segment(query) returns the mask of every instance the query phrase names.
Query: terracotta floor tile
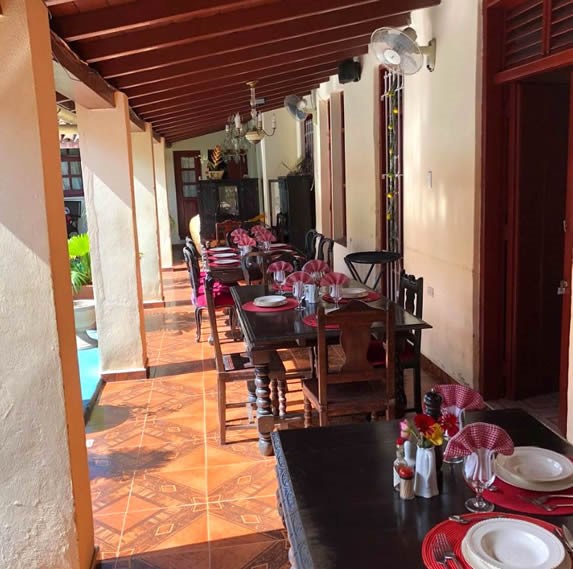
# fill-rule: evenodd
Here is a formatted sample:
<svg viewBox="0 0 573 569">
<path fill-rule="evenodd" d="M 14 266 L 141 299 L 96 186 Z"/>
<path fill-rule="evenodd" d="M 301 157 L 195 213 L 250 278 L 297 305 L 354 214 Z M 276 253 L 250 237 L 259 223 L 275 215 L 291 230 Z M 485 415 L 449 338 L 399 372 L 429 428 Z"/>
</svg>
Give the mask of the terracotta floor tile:
<svg viewBox="0 0 573 569">
<path fill-rule="evenodd" d="M 141 473 L 153 471 L 179 471 L 205 467 L 205 440 L 201 437 L 197 437 L 179 444 L 171 443 L 164 443 L 157 445 L 149 445 L 141 448 L 140 455 L 136 467 L 137 471 Z"/>
<path fill-rule="evenodd" d="M 112 478 L 95 478 L 90 481 L 92 501 L 92 509 L 95 516 L 110 514 L 121 513 L 126 511 L 129 498 L 132 486 L 133 476 L 130 472 L 126 472 L 124 479 Z"/>
<path fill-rule="evenodd" d="M 125 527 L 121 538 L 119 556 L 134 555 L 146 552 L 170 549 L 175 547 L 192 546 L 208 548 L 207 512 L 203 509 L 191 507 L 181 507 L 177 508 L 170 508 L 129 512 L 126 516 Z"/>
<path fill-rule="evenodd" d="M 274 496 L 277 489 L 276 477 L 274 469 L 270 468 L 268 463 L 260 461 L 225 465 L 221 466 L 209 466 L 206 472 L 208 501 L 212 502 L 253 498 L 260 496 Z"/>
</svg>

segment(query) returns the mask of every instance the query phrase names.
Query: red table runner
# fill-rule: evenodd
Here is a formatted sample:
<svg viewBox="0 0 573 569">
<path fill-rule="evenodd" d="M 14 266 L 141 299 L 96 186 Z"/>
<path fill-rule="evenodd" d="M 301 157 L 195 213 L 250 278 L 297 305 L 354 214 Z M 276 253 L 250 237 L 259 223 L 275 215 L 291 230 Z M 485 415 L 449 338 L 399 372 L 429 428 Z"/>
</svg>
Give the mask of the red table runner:
<svg viewBox="0 0 573 569">
<path fill-rule="evenodd" d="M 472 569 L 470 565 L 466 563 L 461 552 L 461 543 L 472 524 L 462 524 L 449 520 L 445 520 L 432 528 L 426 535 L 422 544 L 422 558 L 425 566 L 430 569 L 444 569 L 444 566 L 436 562 L 434 557 L 435 543 L 435 538 L 438 533 L 444 533 L 462 565 L 466 569 Z M 524 516 L 513 514 L 502 514 L 493 512 L 484 514 L 467 514 L 462 517 L 471 520 L 480 521 L 501 516 L 507 518 L 511 518 L 531 522 L 553 533 L 555 526 L 551 523 Z"/>
</svg>

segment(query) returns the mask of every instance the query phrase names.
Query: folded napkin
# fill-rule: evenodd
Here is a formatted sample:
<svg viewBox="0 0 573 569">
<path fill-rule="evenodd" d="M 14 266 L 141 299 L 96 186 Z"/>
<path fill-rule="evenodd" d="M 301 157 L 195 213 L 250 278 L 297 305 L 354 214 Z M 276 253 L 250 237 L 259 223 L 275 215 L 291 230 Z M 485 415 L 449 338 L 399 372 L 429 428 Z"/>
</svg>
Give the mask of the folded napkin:
<svg viewBox="0 0 573 569">
<path fill-rule="evenodd" d="M 301 271 L 297 271 L 292 273 L 287 277 L 286 282 L 288 284 L 293 284 L 297 282 L 301 282 L 305 284 L 311 284 L 314 282 L 312 277 L 308 273 Z"/>
<path fill-rule="evenodd" d="M 292 272 L 293 270 L 293 265 L 285 261 L 277 261 L 270 264 L 267 270 L 269 273 L 282 271 L 285 272 Z"/>
<path fill-rule="evenodd" d="M 262 231 L 267 229 L 264 226 L 260 225 L 254 225 L 250 230 L 251 234 L 256 237 Z"/>
<path fill-rule="evenodd" d="M 235 243 L 239 246 L 252 246 L 256 245 L 256 241 L 246 233 L 244 233 L 239 235 L 234 239 Z"/>
<path fill-rule="evenodd" d="M 236 237 L 240 235 L 247 234 L 249 233 L 243 228 L 239 227 L 232 231 L 231 234 L 232 237 Z"/>
<path fill-rule="evenodd" d="M 331 270 L 329 266 L 324 260 L 315 259 L 307 262 L 302 268 L 303 271 L 310 274 L 317 273 L 329 273 Z"/>
<path fill-rule="evenodd" d="M 320 284 L 324 286 L 331 285 L 340 285 L 342 286 L 348 283 L 349 277 L 343 273 L 333 272 L 328 273 L 321 279 Z"/>
<path fill-rule="evenodd" d="M 435 386 L 434 390 L 442 396 L 442 411 L 454 415 L 458 420 L 463 410 L 473 410 L 485 408 L 482 396 L 476 391 L 466 386 L 449 384 Z"/>
<path fill-rule="evenodd" d="M 448 459 L 470 455 L 483 449 L 491 453 L 496 452 L 507 455 L 512 455 L 514 448 L 513 443 L 508 433 L 502 428 L 492 424 L 479 422 L 468 425 L 450 439 L 444 453 L 444 459 Z"/>
<path fill-rule="evenodd" d="M 276 241 L 276 237 L 274 236 L 272 232 L 266 229 L 262 229 L 264 230 L 259 231 L 257 237 L 258 240 L 264 242 L 272 242 Z"/>
</svg>

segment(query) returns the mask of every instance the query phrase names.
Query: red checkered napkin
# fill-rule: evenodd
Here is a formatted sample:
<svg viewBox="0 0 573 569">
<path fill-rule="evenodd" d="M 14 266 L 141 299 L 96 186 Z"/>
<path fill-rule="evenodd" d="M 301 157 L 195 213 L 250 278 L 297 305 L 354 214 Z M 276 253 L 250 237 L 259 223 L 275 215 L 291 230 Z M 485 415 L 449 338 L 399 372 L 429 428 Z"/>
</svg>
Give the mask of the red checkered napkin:
<svg viewBox="0 0 573 569">
<path fill-rule="evenodd" d="M 443 400 L 442 409 L 458 417 L 463 410 L 469 410 L 484 409 L 484 404 L 482 396 L 476 391 L 466 386 L 449 384 L 435 386 L 434 390 L 440 394 Z"/>
<path fill-rule="evenodd" d="M 286 272 L 293 272 L 293 265 L 285 261 L 277 261 L 270 264 L 267 270 L 269 273 L 281 271 Z"/>
<path fill-rule="evenodd" d="M 331 270 L 329 266 L 324 260 L 315 259 L 307 262 L 302 268 L 303 271 L 310 274 L 317 273 L 329 273 Z"/>
<path fill-rule="evenodd" d="M 288 276 L 285 282 L 288 284 L 293 284 L 297 282 L 301 282 L 305 284 L 311 284 L 314 282 L 312 278 L 309 274 L 302 271 L 296 271 Z"/>
<path fill-rule="evenodd" d="M 256 245 L 256 241 L 246 233 L 245 233 L 238 235 L 235 239 L 235 243 L 240 246 L 252 246 Z"/>
<path fill-rule="evenodd" d="M 468 456 L 480 449 L 486 449 L 508 455 L 513 454 L 514 446 L 512 440 L 506 431 L 500 427 L 492 424 L 478 422 L 468 425 L 450 439 L 448 444 L 444 453 L 444 459 L 448 459 L 457 457 Z"/>
<path fill-rule="evenodd" d="M 321 285 L 340 285 L 342 286 L 348 283 L 349 277 L 342 273 L 334 272 L 330 272 L 323 277 L 320 282 Z"/>
</svg>

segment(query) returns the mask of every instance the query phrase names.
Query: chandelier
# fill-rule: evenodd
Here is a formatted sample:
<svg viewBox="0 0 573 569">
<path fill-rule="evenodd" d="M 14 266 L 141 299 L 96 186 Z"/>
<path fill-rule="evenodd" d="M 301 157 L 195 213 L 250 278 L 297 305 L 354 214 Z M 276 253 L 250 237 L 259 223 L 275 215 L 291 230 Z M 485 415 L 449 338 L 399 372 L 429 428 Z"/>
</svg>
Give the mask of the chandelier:
<svg viewBox="0 0 573 569">
<path fill-rule="evenodd" d="M 247 154 L 249 146 L 245 138 L 245 134 L 242 127 L 240 114 L 238 113 L 230 117 L 225 127 L 225 137 L 221 146 L 223 155 L 226 161 L 233 160 L 238 163 L 243 156 Z"/>
<path fill-rule="evenodd" d="M 263 117 L 262 112 L 257 110 L 257 105 L 265 103 L 265 100 L 256 98 L 255 90 L 257 82 L 251 81 L 246 84 L 250 89 L 250 119 L 245 126 L 241 125 L 241 118 L 239 112 L 235 116 L 235 126 L 239 125 L 239 130 L 244 132 L 244 138 L 252 144 L 257 144 L 266 136 L 273 136 L 276 129 L 276 120 L 273 114 L 272 119 L 271 132 L 265 131 L 263 127 Z"/>
</svg>

